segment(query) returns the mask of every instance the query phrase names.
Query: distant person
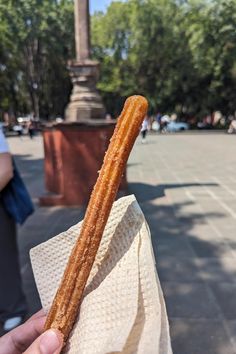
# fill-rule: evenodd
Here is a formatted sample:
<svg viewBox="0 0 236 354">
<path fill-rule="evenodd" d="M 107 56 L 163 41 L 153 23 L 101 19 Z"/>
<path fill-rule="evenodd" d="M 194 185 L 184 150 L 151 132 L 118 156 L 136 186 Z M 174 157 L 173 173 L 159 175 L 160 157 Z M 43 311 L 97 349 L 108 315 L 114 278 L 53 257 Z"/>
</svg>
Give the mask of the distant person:
<svg viewBox="0 0 236 354">
<path fill-rule="evenodd" d="M 105 120 L 108 122 L 112 122 L 112 118 L 111 114 L 107 113 L 105 116 Z"/>
<path fill-rule="evenodd" d="M 236 119 L 233 119 L 233 121 L 232 119 L 228 129 L 228 133 L 231 134 L 236 133 Z"/>
<path fill-rule="evenodd" d="M 176 122 L 177 120 L 177 114 L 176 113 L 172 113 L 170 117 L 170 121 Z"/>
<path fill-rule="evenodd" d="M 13 129 L 18 135 L 21 139 L 22 138 L 23 132 L 23 127 L 19 124 L 18 124 L 14 126 Z"/>
<path fill-rule="evenodd" d="M 162 116 L 160 112 L 159 111 L 156 115 L 156 120 L 160 125 L 161 121 Z"/>
<path fill-rule="evenodd" d="M 162 120 L 161 122 L 162 116 L 160 112 L 159 111 L 156 115 L 155 119 L 156 121 L 156 127 L 158 127 L 154 130 L 158 131 L 158 129 L 161 133 L 162 127 Z"/>
<path fill-rule="evenodd" d="M 35 133 L 35 129 L 33 120 L 31 118 L 28 125 L 28 133 L 30 138 L 33 139 Z"/>
<path fill-rule="evenodd" d="M 170 118 L 169 115 L 163 115 L 161 118 L 161 125 L 162 127 L 161 131 L 165 132 L 166 130 L 166 128 L 169 122 L 170 122 Z"/>
<path fill-rule="evenodd" d="M 146 116 L 142 124 L 141 129 L 142 143 L 145 143 L 146 141 L 146 137 L 149 125 L 148 116 Z"/>
<path fill-rule="evenodd" d="M 5 209 L 1 195 L 2 191 L 13 177 L 13 169 L 12 160 L 6 140 L 0 126 L 0 322 L 2 322 L 4 331 L 8 331 L 22 323 L 26 312 L 26 304 L 24 295 L 22 289 L 17 247 L 16 230 L 16 225 L 14 219 L 9 215 Z"/>
<path fill-rule="evenodd" d="M 212 120 L 212 125 L 215 126 L 220 125 L 220 122 L 223 117 L 222 113 L 219 111 L 215 111 L 214 113 L 213 111 Z"/>
<path fill-rule="evenodd" d="M 212 126 L 212 117 L 209 113 L 204 119 L 204 124 L 205 122 L 206 127 L 211 128 Z"/>
</svg>

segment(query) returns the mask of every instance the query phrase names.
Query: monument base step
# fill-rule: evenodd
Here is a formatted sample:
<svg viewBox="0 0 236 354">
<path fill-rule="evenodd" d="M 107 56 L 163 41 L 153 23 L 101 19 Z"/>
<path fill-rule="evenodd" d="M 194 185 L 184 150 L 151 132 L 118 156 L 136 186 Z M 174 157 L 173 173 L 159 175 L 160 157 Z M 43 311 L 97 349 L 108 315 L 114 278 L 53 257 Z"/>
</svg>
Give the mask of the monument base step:
<svg viewBox="0 0 236 354">
<path fill-rule="evenodd" d="M 65 202 L 63 196 L 63 195 L 51 193 L 47 193 L 39 197 L 39 205 L 42 206 L 60 206 L 65 204 Z"/>
</svg>

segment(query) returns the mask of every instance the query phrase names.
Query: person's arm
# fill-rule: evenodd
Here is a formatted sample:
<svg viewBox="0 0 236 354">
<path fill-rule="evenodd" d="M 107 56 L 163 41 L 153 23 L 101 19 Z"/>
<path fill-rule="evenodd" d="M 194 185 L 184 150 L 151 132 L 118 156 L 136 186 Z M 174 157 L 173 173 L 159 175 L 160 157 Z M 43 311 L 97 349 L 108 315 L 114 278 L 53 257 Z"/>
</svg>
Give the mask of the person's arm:
<svg viewBox="0 0 236 354">
<path fill-rule="evenodd" d="M 3 189 L 13 177 L 13 170 L 12 159 L 10 153 L 6 152 L 4 153 L 0 153 L 0 191 L 4 190 Z"/>
</svg>

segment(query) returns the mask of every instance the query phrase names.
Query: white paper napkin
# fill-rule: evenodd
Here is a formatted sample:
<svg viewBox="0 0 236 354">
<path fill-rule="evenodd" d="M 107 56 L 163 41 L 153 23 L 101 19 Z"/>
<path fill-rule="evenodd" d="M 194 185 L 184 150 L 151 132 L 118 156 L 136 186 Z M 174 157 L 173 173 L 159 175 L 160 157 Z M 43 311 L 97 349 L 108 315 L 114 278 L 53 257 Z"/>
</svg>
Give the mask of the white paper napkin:
<svg viewBox="0 0 236 354">
<path fill-rule="evenodd" d="M 132 195 L 120 199 L 114 203 L 86 288 L 78 317 L 65 349 L 63 353 L 78 354 L 111 354 L 120 353 L 129 354 L 133 353 L 146 354 L 172 354 L 169 333 L 169 326 L 162 292 L 156 271 L 149 230 L 143 214 L 134 196 Z M 71 251 L 74 244 L 79 236 L 82 221 L 66 231 L 39 245 L 30 251 L 32 265 L 35 278 L 43 307 L 48 310 L 58 287 Z"/>
</svg>

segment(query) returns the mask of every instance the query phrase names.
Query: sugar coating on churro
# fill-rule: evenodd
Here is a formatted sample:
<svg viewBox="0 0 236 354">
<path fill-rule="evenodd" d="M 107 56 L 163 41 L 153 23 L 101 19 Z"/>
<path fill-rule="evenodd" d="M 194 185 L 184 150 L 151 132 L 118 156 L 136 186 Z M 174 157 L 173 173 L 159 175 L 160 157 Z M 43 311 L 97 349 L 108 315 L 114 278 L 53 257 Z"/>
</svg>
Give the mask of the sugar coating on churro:
<svg viewBox="0 0 236 354">
<path fill-rule="evenodd" d="M 45 326 L 45 330 L 51 328 L 56 328 L 62 332 L 66 341 L 76 319 L 81 301 L 84 289 L 97 253 L 101 238 L 111 210 L 112 205 L 115 199 L 125 166 L 143 120 L 147 112 L 148 104 L 146 99 L 141 96 L 131 96 L 126 101 L 123 109 L 119 117 L 107 151 L 105 155 L 103 164 L 91 195 L 84 219 L 80 235 L 72 251 L 60 285 L 48 314 Z"/>
</svg>

